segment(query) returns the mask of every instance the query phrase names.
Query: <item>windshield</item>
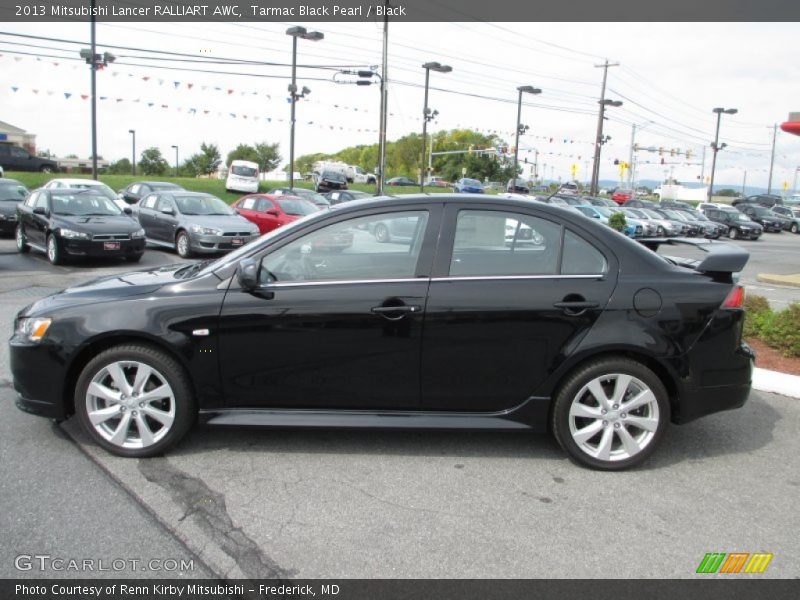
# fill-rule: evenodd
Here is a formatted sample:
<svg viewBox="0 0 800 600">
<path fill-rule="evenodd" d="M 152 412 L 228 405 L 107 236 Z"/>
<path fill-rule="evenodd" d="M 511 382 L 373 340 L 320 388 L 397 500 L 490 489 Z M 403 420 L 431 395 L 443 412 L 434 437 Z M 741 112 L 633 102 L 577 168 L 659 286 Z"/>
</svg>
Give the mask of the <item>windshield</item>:
<svg viewBox="0 0 800 600">
<path fill-rule="evenodd" d="M 310 190 L 300 188 L 296 188 L 291 192 L 286 192 L 292 195 L 299 196 L 312 202 L 317 205 L 324 206 L 329 206 L 330 204 L 328 200 L 322 195 L 317 193 Z"/>
<path fill-rule="evenodd" d="M 182 189 L 179 185 L 170 183 L 153 183 L 149 186 L 154 190 L 180 190 Z"/>
<path fill-rule="evenodd" d="M 604 207 L 600 206 L 601 207 L 595 207 L 595 210 L 602 215 L 607 218 L 611 216 L 612 215 L 614 211 L 608 207 Z"/>
<path fill-rule="evenodd" d="M 118 196 L 111 188 L 104 184 L 87 184 L 75 182 L 70 182 L 68 187 L 76 189 L 92 190 L 94 192 L 102 195 L 110 200 L 115 200 Z"/>
<path fill-rule="evenodd" d="M 463 181 L 463 185 L 465 185 L 477 187 L 481 187 L 482 185 L 479 181 L 472 179 L 464 179 Z"/>
<path fill-rule="evenodd" d="M 325 171 L 321 174 L 321 178 L 336 181 L 344 181 L 345 177 L 341 173 L 333 171 Z"/>
<path fill-rule="evenodd" d="M 751 220 L 745 214 L 741 213 L 735 213 L 737 214 L 730 213 L 734 216 L 732 216 L 732 220 L 743 222 L 748 222 Z"/>
<path fill-rule="evenodd" d="M 692 210 L 688 210 L 682 213 L 680 213 L 696 221 L 710 221 L 702 212 Z"/>
<path fill-rule="evenodd" d="M 4 184 L 0 183 L 0 201 L 13 201 L 18 202 L 28 194 L 28 189 L 21 185 L 16 183 L 8 184 Z"/>
<path fill-rule="evenodd" d="M 209 195 L 185 195 L 175 195 L 174 198 L 180 212 L 185 215 L 230 215 L 237 214 L 227 204 L 217 197 Z"/>
<path fill-rule="evenodd" d="M 636 218 L 648 218 L 647 215 L 640 211 L 636 209 L 632 209 L 628 208 L 623 211 L 633 216 Z"/>
<path fill-rule="evenodd" d="M 247 177 L 256 177 L 258 174 L 258 169 L 250 167 L 237 165 L 231 167 L 231 173 L 238 176 Z"/>
<path fill-rule="evenodd" d="M 278 198 L 277 201 L 282 211 L 289 215 L 303 216 L 311 214 L 318 211 L 319 207 L 308 201 L 303 199 Z"/>
<path fill-rule="evenodd" d="M 753 207 L 753 212 L 754 212 L 756 216 L 760 217 L 770 215 L 771 213 L 768 209 L 761 207 Z"/>
<path fill-rule="evenodd" d="M 122 210 L 112 201 L 102 195 L 93 193 L 53 193 L 51 196 L 53 214 L 64 216 L 117 216 L 123 214 Z"/>
<path fill-rule="evenodd" d="M 641 209 L 641 212 L 651 219 L 663 219 L 662 215 L 661 215 L 654 211 L 650 209 Z"/>
</svg>

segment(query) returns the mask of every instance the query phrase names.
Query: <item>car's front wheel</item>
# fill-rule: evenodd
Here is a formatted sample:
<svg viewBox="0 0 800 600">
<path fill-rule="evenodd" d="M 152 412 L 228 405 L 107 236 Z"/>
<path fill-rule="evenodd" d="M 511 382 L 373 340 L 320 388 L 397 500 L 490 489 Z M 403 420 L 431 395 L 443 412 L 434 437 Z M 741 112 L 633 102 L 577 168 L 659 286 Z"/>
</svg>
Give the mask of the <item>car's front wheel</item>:
<svg viewBox="0 0 800 600">
<path fill-rule="evenodd" d="M 798 232 L 798 225 L 797 223 L 793 223 L 790 228 L 790 231 L 793 233 L 797 234 Z"/>
<path fill-rule="evenodd" d="M 176 237 L 175 245 L 176 251 L 179 256 L 183 258 L 190 258 L 192 254 L 189 237 L 185 231 L 180 231 Z"/>
<path fill-rule="evenodd" d="M 162 351 L 143 345 L 133 344 L 117 346 L 103 352 L 90 361 L 83 370 L 76 385 L 75 409 L 82 426 L 99 445 L 117 455 L 128 457 L 146 457 L 159 454 L 176 443 L 187 433 L 194 421 L 196 410 L 189 383 L 184 371 L 177 361 Z"/>
<path fill-rule="evenodd" d="M 17 251 L 20 253 L 25 253 L 29 252 L 30 248 L 27 243 L 27 241 L 22 224 L 18 224 L 15 231 L 15 238 Z"/>
<path fill-rule="evenodd" d="M 620 470 L 640 464 L 653 452 L 670 419 L 670 408 L 666 390 L 661 380 L 648 368 L 639 362 L 623 357 L 595 359 L 572 373 L 560 388 L 554 402 L 552 414 L 552 429 L 559 444 L 575 461 L 589 467 L 602 470 Z"/>
<path fill-rule="evenodd" d="M 733 240 L 737 239 L 738 235 L 738 231 L 735 227 L 731 227 L 728 232 L 728 237 Z"/>
<path fill-rule="evenodd" d="M 55 234 L 51 234 L 47 236 L 46 245 L 46 252 L 49 262 L 54 265 L 59 265 L 63 263 L 63 260 L 57 239 Z"/>
</svg>

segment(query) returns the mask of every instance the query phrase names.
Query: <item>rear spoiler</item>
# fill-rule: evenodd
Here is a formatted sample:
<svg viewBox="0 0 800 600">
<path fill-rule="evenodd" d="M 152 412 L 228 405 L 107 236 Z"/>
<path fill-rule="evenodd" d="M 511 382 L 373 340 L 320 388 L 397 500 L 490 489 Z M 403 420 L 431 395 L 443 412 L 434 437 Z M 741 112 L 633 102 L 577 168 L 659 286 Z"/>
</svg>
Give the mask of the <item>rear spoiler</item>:
<svg viewBox="0 0 800 600">
<path fill-rule="evenodd" d="M 709 273 L 715 272 L 728 273 L 733 273 L 741 271 L 749 260 L 749 253 L 739 247 L 732 244 L 702 239 L 678 238 L 651 238 L 647 239 L 637 239 L 641 244 L 655 252 L 663 245 L 687 245 L 697 247 L 708 254 L 700 261 L 691 261 L 693 268 L 698 271 Z"/>
</svg>

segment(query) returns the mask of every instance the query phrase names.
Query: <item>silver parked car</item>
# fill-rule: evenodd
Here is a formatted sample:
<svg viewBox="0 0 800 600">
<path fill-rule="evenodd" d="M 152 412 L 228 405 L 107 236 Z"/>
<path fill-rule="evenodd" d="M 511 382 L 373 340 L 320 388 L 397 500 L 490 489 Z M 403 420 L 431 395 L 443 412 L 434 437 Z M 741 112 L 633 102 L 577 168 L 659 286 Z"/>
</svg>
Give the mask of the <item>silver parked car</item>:
<svg viewBox="0 0 800 600">
<path fill-rule="evenodd" d="M 196 254 L 209 254 L 227 252 L 237 248 L 259 237 L 258 227 L 240 215 L 223 201 L 215 196 L 204 193 L 181 191 L 170 191 L 149 194 L 133 207 L 134 212 L 145 231 L 147 241 L 156 245 L 174 248 L 180 256 L 186 258 Z"/>
</svg>

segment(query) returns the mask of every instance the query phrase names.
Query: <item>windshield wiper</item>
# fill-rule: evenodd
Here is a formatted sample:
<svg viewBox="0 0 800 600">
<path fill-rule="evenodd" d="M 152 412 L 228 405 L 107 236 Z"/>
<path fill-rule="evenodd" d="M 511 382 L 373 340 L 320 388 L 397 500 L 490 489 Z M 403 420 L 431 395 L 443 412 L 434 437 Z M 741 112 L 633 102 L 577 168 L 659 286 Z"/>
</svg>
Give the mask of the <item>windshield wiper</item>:
<svg viewBox="0 0 800 600">
<path fill-rule="evenodd" d="M 175 276 L 181 278 L 188 278 L 192 276 L 207 265 L 217 259 L 204 259 L 206 260 L 199 261 L 186 266 L 179 269 L 175 272 Z"/>
</svg>

